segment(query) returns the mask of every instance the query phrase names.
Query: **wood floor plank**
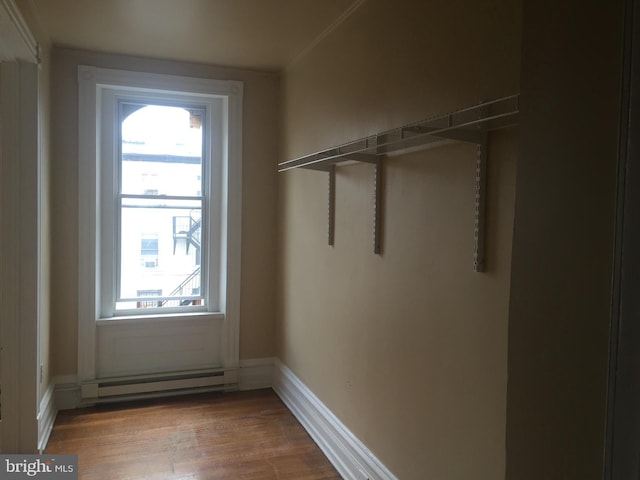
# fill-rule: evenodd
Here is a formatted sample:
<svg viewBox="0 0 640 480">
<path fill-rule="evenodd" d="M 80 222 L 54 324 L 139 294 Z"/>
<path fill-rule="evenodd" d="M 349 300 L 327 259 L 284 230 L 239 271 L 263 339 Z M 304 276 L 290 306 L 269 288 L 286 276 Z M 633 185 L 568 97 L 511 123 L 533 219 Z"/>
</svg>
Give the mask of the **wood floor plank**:
<svg viewBox="0 0 640 480">
<path fill-rule="evenodd" d="M 213 393 L 104 406 L 59 412 L 46 451 L 50 454 L 78 454 L 79 476 L 82 480 L 284 480 L 340 480 L 340 476 L 292 414 L 271 389 L 246 392 Z"/>
</svg>

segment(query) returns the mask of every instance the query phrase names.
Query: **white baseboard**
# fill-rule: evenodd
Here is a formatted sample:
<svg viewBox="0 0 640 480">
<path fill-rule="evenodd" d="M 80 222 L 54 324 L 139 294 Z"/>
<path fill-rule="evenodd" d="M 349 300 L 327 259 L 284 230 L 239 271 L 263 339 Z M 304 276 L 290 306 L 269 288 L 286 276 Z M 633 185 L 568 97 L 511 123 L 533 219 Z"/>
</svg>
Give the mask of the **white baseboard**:
<svg viewBox="0 0 640 480">
<path fill-rule="evenodd" d="M 275 360 L 272 356 L 267 358 L 260 358 L 256 359 L 240 360 L 239 377 L 239 389 L 240 391 L 268 388 L 272 387 L 273 372 Z"/>
<path fill-rule="evenodd" d="M 366 446 L 351 433 L 348 429 L 295 375 L 292 371 L 278 360 L 274 363 L 273 382 L 273 388 L 322 450 L 330 461 L 345 480 L 398 480 L 395 476 L 384 466 Z"/>
<path fill-rule="evenodd" d="M 46 446 L 54 424 L 57 413 L 54 394 L 55 388 L 55 383 L 51 382 L 41 400 L 39 407 L 39 411 L 37 419 L 38 423 L 38 449 L 41 454 Z"/>
</svg>

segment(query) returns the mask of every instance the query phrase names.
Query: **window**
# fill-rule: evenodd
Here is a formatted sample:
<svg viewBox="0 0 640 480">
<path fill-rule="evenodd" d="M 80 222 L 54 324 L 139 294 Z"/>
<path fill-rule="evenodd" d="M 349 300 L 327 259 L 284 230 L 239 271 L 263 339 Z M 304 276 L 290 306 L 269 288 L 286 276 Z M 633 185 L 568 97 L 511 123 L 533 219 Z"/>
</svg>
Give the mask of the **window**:
<svg viewBox="0 0 640 480">
<path fill-rule="evenodd" d="M 137 296 L 141 298 L 144 297 L 158 297 L 162 295 L 162 290 L 137 290 Z M 137 308 L 153 308 L 161 306 L 159 301 L 151 301 L 141 300 L 137 302 Z"/>
<path fill-rule="evenodd" d="M 86 286 L 89 299 L 86 311 L 96 310 L 96 320 L 150 313 L 228 312 L 231 304 L 238 309 L 241 181 L 240 145 L 241 83 L 227 82 L 84 67 L 79 67 L 81 114 L 89 118 L 81 122 L 81 202 L 81 245 L 96 262 L 82 269 L 88 282 L 81 278 L 81 290 Z"/>
<path fill-rule="evenodd" d="M 113 242 L 114 249 L 103 252 L 103 270 L 116 281 L 104 307 L 114 314 L 131 314 L 140 308 L 185 311 L 206 309 L 207 305 L 216 306 L 219 288 L 220 243 L 219 238 L 222 202 L 221 193 L 222 121 L 219 100 L 187 97 L 183 95 L 134 90 L 130 91 L 103 87 L 102 124 L 116 127 L 104 129 L 102 140 L 102 164 L 106 181 L 102 183 L 103 205 L 107 211 L 113 207 L 102 223 L 102 235 L 105 246 Z M 157 233 L 147 234 L 150 229 L 155 229 Z M 144 301 L 139 292 L 144 292 Z M 155 295 L 154 301 L 147 300 Z"/>
<path fill-rule="evenodd" d="M 206 274 L 202 277 L 202 258 L 217 257 L 216 241 L 212 241 L 220 227 L 203 228 L 202 211 L 218 212 L 220 199 L 214 194 L 203 195 L 220 183 L 216 177 L 205 183 L 201 179 L 220 176 L 220 170 L 208 154 L 208 141 L 213 138 L 207 129 L 206 106 L 194 106 L 191 102 L 168 104 L 166 99 L 126 97 L 116 94 L 118 113 L 116 140 L 119 147 L 116 159 L 116 197 L 115 228 L 118 233 L 116 275 L 116 311 L 139 308 L 141 301 L 136 291 L 165 292 L 166 296 L 158 295 L 158 307 L 183 307 L 204 305 L 202 295 L 192 295 L 193 288 L 201 292 L 200 283 L 208 278 Z M 141 269 L 136 266 L 135 241 L 140 238 Z M 155 228 L 158 233 L 142 233 Z M 156 188 L 148 188 L 151 180 Z"/>
<path fill-rule="evenodd" d="M 158 258 L 159 254 L 158 241 L 158 234 L 143 234 L 140 243 L 140 249 L 141 265 L 146 268 L 154 268 L 158 267 Z M 125 278 L 133 276 L 137 279 L 134 283 L 140 283 L 134 272 L 132 272 L 129 263 L 121 262 L 120 276 Z M 122 230 L 126 231 L 132 229 L 130 227 Z M 135 220 L 136 215 L 132 216 Z"/>
</svg>

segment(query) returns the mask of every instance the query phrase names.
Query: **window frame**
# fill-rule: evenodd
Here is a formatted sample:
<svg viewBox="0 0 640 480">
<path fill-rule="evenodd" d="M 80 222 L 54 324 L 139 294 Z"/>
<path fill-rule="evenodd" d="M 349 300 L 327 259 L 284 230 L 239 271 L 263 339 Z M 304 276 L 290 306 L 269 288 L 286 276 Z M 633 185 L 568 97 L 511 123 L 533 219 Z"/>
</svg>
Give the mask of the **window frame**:
<svg viewBox="0 0 640 480">
<path fill-rule="evenodd" d="M 81 65 L 78 68 L 79 94 L 79 218 L 78 256 L 79 260 L 78 315 L 78 376 L 80 381 L 95 378 L 95 347 L 96 325 L 101 322 L 126 321 L 145 318 L 158 319 L 183 315 L 216 318 L 224 317 L 224 347 L 225 365 L 237 363 L 239 330 L 241 258 L 242 168 L 242 117 L 243 85 L 241 81 L 208 79 L 101 68 Z M 180 94 L 198 103 L 207 98 L 220 100 L 223 122 L 220 173 L 221 177 L 219 223 L 220 227 L 218 265 L 209 274 L 216 272 L 218 285 L 214 293 L 218 297 L 209 302 L 205 311 L 179 312 L 160 311 L 121 316 L 105 307 L 105 284 L 113 284 L 113 278 L 104 279 L 102 253 L 107 246 L 100 230 L 103 220 L 102 196 L 104 187 L 102 152 L 100 146 L 102 123 L 102 98 L 106 88 L 141 92 L 151 91 L 155 94 L 170 96 Z"/>
<path fill-rule="evenodd" d="M 107 85 L 97 85 L 98 109 L 95 116 L 101 121 L 98 130 L 98 159 L 100 170 L 101 209 L 100 222 L 97 226 L 102 243 L 99 275 L 101 279 L 100 306 L 100 317 L 104 319 L 126 316 L 157 314 L 180 314 L 199 311 L 220 312 L 220 290 L 222 282 L 221 257 L 223 253 L 220 236 L 225 230 L 222 219 L 224 181 L 223 172 L 226 124 L 225 115 L 225 98 L 218 95 L 207 95 Z M 116 310 L 120 288 L 120 256 L 122 252 L 120 233 L 122 213 L 119 200 L 126 195 L 121 192 L 122 172 L 120 145 L 121 102 L 143 103 L 188 108 L 201 109 L 206 117 L 204 124 L 210 126 L 203 132 L 202 185 L 206 185 L 202 207 L 203 231 L 209 243 L 203 246 L 201 279 L 203 290 L 204 305 L 197 305 L 148 309 L 143 314 L 137 308 Z"/>
</svg>

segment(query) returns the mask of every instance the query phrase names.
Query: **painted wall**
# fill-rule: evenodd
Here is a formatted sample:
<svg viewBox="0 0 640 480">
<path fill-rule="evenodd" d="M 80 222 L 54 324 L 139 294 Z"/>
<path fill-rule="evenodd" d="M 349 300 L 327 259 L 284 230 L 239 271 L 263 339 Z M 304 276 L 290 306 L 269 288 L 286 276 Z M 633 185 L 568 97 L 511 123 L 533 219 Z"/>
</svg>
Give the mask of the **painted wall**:
<svg viewBox="0 0 640 480">
<path fill-rule="evenodd" d="M 507 480 L 567 479 L 602 479 L 607 375 L 607 353 L 610 315 L 615 201 L 623 1 L 599 2 L 562 2 L 528 0 L 524 2 L 522 74 L 522 120 L 517 176 L 509 333 L 509 373 L 507 439 Z"/>
<path fill-rule="evenodd" d="M 277 75 L 272 74 L 211 66 L 105 54 L 56 48 L 53 52 L 52 91 L 52 150 L 53 154 L 52 177 L 52 279 L 53 285 L 51 306 L 53 371 L 55 375 L 74 375 L 76 371 L 77 333 L 78 233 L 78 111 L 77 66 L 81 64 L 103 67 L 221 79 L 240 80 L 244 82 L 243 178 L 242 263 L 240 359 L 274 356 L 274 319 L 276 290 L 273 278 L 276 265 L 273 253 L 276 249 L 276 234 L 273 226 L 276 219 L 276 175 L 277 123 L 272 120 L 278 116 L 279 82 Z"/>
<path fill-rule="evenodd" d="M 370 165 L 340 166 L 337 172 L 336 229 L 335 248 L 327 246 L 327 178 L 325 173 L 301 170 L 279 174 L 279 251 L 278 356 L 399 479 L 493 479 L 504 478 L 507 369 L 507 339 L 511 244 L 518 134 L 515 128 L 491 135 L 487 237 L 487 274 L 477 274 L 472 271 L 475 169 L 475 145 L 451 144 L 385 160 L 383 255 L 373 255 L 373 169 Z M 371 134 L 519 91 L 521 3 L 512 0 L 427 2 L 368 0 L 314 49 L 287 69 L 283 79 L 283 161 Z"/>
</svg>

